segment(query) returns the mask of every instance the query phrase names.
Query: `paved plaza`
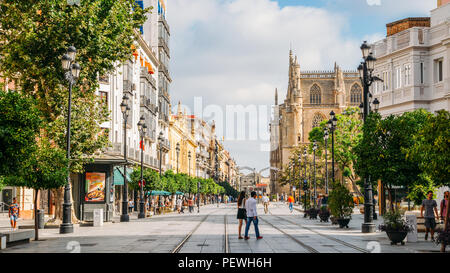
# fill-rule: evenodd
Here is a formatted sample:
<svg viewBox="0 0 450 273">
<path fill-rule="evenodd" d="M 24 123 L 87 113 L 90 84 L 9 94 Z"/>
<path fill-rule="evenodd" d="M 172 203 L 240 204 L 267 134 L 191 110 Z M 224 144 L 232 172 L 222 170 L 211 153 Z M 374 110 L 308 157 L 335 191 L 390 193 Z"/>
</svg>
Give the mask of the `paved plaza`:
<svg viewBox="0 0 450 273">
<path fill-rule="evenodd" d="M 76 227 L 73 234 L 63 235 L 59 234 L 59 229 L 48 229 L 40 230 L 40 241 L 8 247 L 0 253 L 117 253 L 170 253 L 174 252 L 183 253 L 367 253 L 371 252 L 392 253 L 410 253 L 439 252 L 439 247 L 429 241 L 423 241 L 424 234 L 419 232 L 419 243 L 407 243 L 403 246 L 391 246 L 385 232 L 378 232 L 371 234 L 361 234 L 361 225 L 364 217 L 356 209 L 348 229 L 342 229 L 329 223 L 322 223 L 318 220 L 305 219 L 298 209 L 291 213 L 285 203 L 271 203 L 268 215 L 264 213 L 262 205 L 258 205 L 260 234 L 265 238 L 256 241 L 253 225 L 249 232 L 250 240 L 238 240 L 238 222 L 236 218 L 236 204 L 226 204 L 201 206 L 199 214 L 196 210 L 191 214 L 188 212 L 184 214 L 173 213 L 155 216 L 145 219 L 138 219 L 136 214 L 132 215 L 129 223 L 106 223 L 101 227 Z M 0 224 L 1 231 L 7 229 L 7 220 L 2 214 Z M 374 222 L 377 226 L 383 221 L 380 219 Z M 242 236 L 245 234 L 242 227 Z"/>
</svg>

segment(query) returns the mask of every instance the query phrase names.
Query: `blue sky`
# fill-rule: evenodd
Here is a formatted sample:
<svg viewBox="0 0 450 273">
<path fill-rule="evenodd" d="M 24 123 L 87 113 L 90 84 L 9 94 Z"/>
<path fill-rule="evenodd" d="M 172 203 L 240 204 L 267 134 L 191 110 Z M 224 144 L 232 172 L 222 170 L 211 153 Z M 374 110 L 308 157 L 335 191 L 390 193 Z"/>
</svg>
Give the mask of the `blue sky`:
<svg viewBox="0 0 450 273">
<path fill-rule="evenodd" d="M 284 101 L 288 79 L 288 57 L 290 45 L 297 56 L 302 70 L 332 70 L 336 61 L 341 68 L 355 70 L 360 61 L 361 55 L 359 47 L 364 40 L 377 41 L 386 37 L 386 24 L 403 18 L 429 16 L 431 10 L 436 8 L 436 0 L 186 0 L 169 0 L 168 5 L 168 21 L 171 27 L 171 57 L 170 68 L 173 80 L 170 91 L 173 110 L 180 100 L 189 113 L 193 113 L 194 97 L 201 98 L 205 107 L 212 106 L 225 112 L 227 106 L 260 107 L 270 108 L 274 103 L 275 88 L 279 89 L 279 102 Z M 257 117 L 246 117 L 247 131 L 258 131 L 257 139 L 238 140 L 226 136 L 229 131 L 226 118 L 219 115 L 207 115 L 203 117 L 206 121 L 214 119 L 218 128 L 218 138 L 225 136 L 225 145 L 239 165 L 263 169 L 269 165 L 269 152 L 263 148 L 268 142 L 268 120 L 264 120 L 264 111 L 260 111 Z"/>
</svg>

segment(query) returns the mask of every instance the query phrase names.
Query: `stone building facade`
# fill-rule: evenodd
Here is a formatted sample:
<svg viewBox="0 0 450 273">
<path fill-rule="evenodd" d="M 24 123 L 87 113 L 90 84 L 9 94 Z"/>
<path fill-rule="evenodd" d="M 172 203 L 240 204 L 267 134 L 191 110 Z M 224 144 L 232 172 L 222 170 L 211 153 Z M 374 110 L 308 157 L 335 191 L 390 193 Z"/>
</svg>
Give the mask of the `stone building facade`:
<svg viewBox="0 0 450 273">
<path fill-rule="evenodd" d="M 275 194 L 289 193 L 289 186 L 282 187 L 279 183 L 280 172 L 284 171 L 288 164 L 293 150 L 300 145 L 309 143 L 309 132 L 322 121 L 329 118 L 329 114 L 332 110 L 338 115 L 345 109 L 350 106 L 358 107 L 362 100 L 362 88 L 358 73 L 357 71 L 344 71 L 335 63 L 333 71 L 301 71 L 297 56 L 294 57 L 291 50 L 289 57 L 289 80 L 287 94 L 283 103 L 278 104 L 278 90 L 275 91 L 275 98 L 274 117 L 270 124 L 271 146 L 270 162 L 271 170 L 271 191 Z"/>
</svg>

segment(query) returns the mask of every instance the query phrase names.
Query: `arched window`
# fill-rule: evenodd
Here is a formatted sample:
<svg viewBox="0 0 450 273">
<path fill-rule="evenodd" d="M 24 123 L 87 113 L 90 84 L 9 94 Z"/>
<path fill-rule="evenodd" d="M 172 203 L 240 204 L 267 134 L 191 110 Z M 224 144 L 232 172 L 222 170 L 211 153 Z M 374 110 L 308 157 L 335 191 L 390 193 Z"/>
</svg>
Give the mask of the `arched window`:
<svg viewBox="0 0 450 273">
<path fill-rule="evenodd" d="M 354 84 L 351 89 L 351 103 L 356 103 L 354 104 L 361 103 L 362 101 L 362 90 L 360 86 L 358 84 Z"/>
<path fill-rule="evenodd" d="M 310 92 L 310 103 L 313 104 L 321 104 L 321 91 L 320 87 L 316 84 L 315 84 L 311 87 Z"/>
<path fill-rule="evenodd" d="M 312 128 L 319 127 L 320 124 L 324 119 L 322 115 L 318 113 L 316 113 L 313 118 L 312 124 Z"/>
</svg>

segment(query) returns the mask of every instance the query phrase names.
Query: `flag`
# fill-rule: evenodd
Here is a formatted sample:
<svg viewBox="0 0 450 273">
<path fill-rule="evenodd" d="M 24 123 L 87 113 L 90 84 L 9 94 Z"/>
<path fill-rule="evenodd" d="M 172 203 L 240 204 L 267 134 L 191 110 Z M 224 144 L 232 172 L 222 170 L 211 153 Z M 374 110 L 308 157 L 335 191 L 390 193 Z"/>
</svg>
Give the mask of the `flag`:
<svg viewBox="0 0 450 273">
<path fill-rule="evenodd" d="M 140 150 L 141 148 L 144 152 L 145 150 L 145 149 L 143 141 L 140 141 Z"/>
</svg>

